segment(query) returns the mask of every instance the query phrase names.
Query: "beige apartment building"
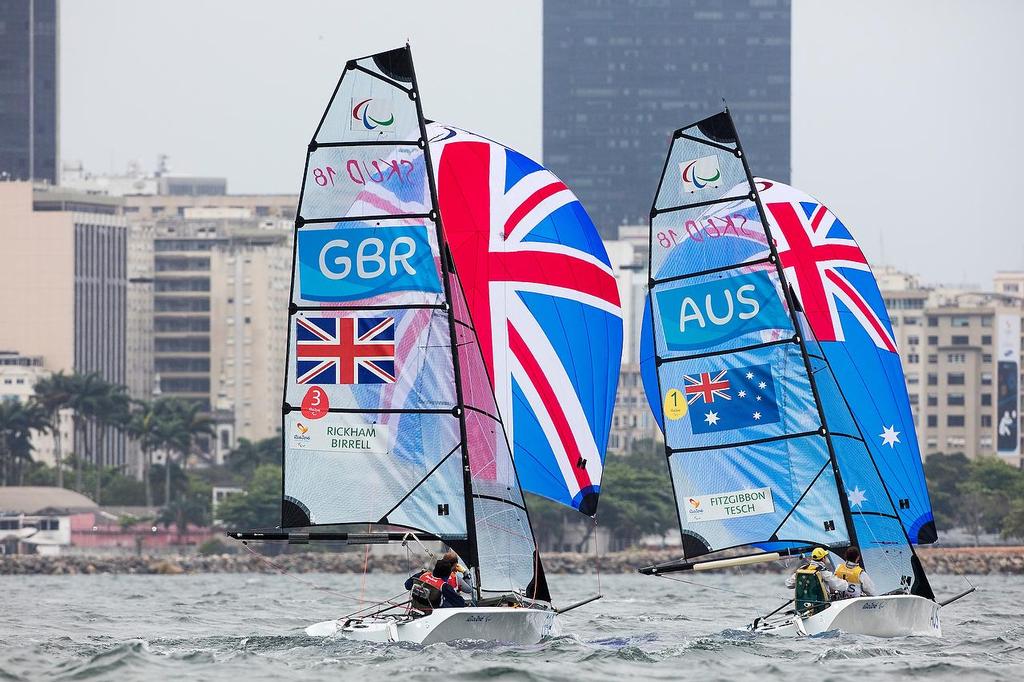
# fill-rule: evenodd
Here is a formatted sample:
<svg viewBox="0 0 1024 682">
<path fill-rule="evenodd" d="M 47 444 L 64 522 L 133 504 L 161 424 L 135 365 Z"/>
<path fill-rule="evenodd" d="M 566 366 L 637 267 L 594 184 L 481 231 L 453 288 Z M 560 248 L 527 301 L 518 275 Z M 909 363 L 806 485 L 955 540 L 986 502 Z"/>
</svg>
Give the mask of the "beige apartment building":
<svg viewBox="0 0 1024 682">
<path fill-rule="evenodd" d="M 1021 341 L 1021 320 L 1024 315 L 1024 299 L 1004 289 L 1004 285 L 1023 284 L 1024 274 L 1003 273 L 996 277 L 994 293 L 921 286 L 915 277 L 883 268 L 878 275 L 901 355 L 922 455 L 961 452 L 970 457 L 997 455 L 1018 466 L 1021 460 L 1020 399 Z"/>
<path fill-rule="evenodd" d="M 291 259 L 291 239 L 295 197 L 223 196 L 182 197 L 174 196 L 128 196 L 129 220 L 133 226 L 151 225 L 153 232 L 153 292 L 154 382 L 160 395 L 171 395 L 199 401 L 214 417 L 218 435 L 208 453 L 219 463 L 239 438 L 258 439 L 273 436 L 279 428 L 284 369 Z"/>
<path fill-rule="evenodd" d="M 0 349 L 40 359 L 39 367 L 49 372 L 63 371 L 96 372 L 109 382 L 127 384 L 126 338 L 127 314 L 127 230 L 121 200 L 27 182 L 0 182 Z M 66 451 L 75 450 L 108 466 L 127 465 L 128 445 L 126 437 L 112 430 L 105 437 L 103 452 L 96 452 L 96 433 L 88 432 L 84 442 L 66 443 Z"/>
</svg>

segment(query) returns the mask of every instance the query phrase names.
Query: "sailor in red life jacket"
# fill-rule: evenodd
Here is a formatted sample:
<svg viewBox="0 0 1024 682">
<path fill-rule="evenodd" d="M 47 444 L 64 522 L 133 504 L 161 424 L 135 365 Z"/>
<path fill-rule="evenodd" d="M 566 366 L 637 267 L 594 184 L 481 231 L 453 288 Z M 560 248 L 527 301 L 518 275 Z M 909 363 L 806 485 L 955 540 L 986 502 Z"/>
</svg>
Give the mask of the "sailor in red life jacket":
<svg viewBox="0 0 1024 682">
<path fill-rule="evenodd" d="M 415 573 L 405 581 L 405 588 L 410 590 L 412 607 L 420 612 L 429 613 L 435 608 L 466 607 L 466 602 L 457 590 L 459 581 L 453 572 L 453 566 L 451 562 L 442 559 L 437 561 L 432 571 L 424 571 Z"/>
<path fill-rule="evenodd" d="M 460 593 L 470 595 L 469 600 L 473 600 L 474 589 L 473 576 L 472 572 L 462 564 L 458 556 L 454 550 L 450 549 L 443 555 L 443 560 L 451 562 L 453 567 L 453 575 L 456 579 L 457 583 L 456 588 Z"/>
</svg>

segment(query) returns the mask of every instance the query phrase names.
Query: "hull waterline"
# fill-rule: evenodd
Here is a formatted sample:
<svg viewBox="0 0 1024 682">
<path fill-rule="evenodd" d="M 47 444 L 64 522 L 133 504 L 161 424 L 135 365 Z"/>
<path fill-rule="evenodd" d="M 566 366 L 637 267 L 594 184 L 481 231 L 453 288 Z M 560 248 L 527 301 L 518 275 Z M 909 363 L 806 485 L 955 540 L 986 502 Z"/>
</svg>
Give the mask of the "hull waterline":
<svg viewBox="0 0 1024 682">
<path fill-rule="evenodd" d="M 428 615 L 416 618 L 405 616 L 383 616 L 321 622 L 306 628 L 306 635 L 325 637 L 336 636 L 356 640 L 380 642 L 411 642 L 425 645 L 460 640 L 480 640 L 526 644 L 535 644 L 545 637 L 558 634 L 560 627 L 556 612 L 546 609 L 500 607 L 469 607 L 439 609 Z"/>
<path fill-rule="evenodd" d="M 912 595 L 889 595 L 876 597 L 863 597 L 833 602 L 828 607 L 813 615 L 805 617 L 789 614 L 757 623 L 749 628 L 754 632 L 787 636 L 808 636 L 834 630 L 850 633 L 882 637 L 925 636 L 942 637 L 939 613 L 940 605 L 934 601 Z"/>
</svg>

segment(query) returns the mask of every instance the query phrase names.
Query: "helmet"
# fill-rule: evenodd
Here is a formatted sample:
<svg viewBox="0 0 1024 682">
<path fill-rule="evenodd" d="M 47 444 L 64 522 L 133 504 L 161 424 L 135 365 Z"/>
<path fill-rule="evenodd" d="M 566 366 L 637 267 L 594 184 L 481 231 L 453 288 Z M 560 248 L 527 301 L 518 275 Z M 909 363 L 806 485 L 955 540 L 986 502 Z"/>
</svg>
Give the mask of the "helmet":
<svg viewBox="0 0 1024 682">
<path fill-rule="evenodd" d="M 811 558 L 816 561 L 821 561 L 825 559 L 828 555 L 828 550 L 822 547 L 818 547 L 813 550 L 811 554 Z"/>
</svg>

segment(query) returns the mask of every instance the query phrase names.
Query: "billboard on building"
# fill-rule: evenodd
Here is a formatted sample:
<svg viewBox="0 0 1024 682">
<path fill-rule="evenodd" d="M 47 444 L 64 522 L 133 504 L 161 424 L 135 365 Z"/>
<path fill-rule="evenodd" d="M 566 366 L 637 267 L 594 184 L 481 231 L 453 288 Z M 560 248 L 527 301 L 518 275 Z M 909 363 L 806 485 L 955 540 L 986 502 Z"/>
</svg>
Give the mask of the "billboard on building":
<svg viewBox="0 0 1024 682">
<path fill-rule="evenodd" d="M 1020 374 L 1021 318 L 1019 313 L 998 314 L 996 385 L 997 389 L 996 404 L 996 435 L 997 451 L 999 455 L 1009 457 L 1020 455 L 1020 434 L 1019 430 L 1020 390 L 1019 380 Z"/>
</svg>

